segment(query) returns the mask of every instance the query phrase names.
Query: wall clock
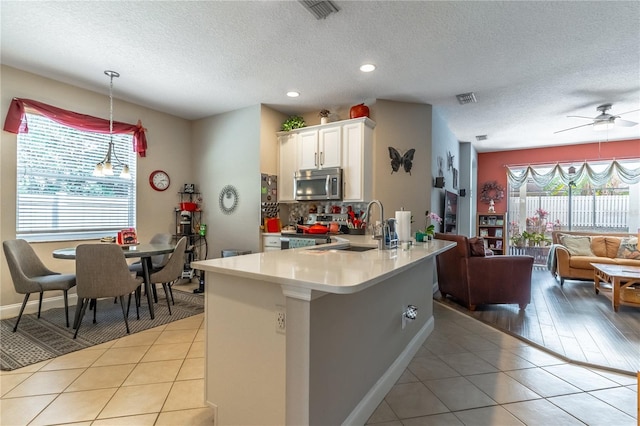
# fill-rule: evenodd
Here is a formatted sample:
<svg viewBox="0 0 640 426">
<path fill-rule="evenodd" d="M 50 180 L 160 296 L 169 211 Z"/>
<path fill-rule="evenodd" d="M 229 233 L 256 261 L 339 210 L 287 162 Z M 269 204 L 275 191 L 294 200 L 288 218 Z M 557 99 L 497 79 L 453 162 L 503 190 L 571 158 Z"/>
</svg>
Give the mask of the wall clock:
<svg viewBox="0 0 640 426">
<path fill-rule="evenodd" d="M 170 185 L 170 180 L 169 176 L 166 171 L 160 170 L 155 170 L 150 174 L 149 179 L 150 186 L 157 191 L 165 191 Z"/>
</svg>

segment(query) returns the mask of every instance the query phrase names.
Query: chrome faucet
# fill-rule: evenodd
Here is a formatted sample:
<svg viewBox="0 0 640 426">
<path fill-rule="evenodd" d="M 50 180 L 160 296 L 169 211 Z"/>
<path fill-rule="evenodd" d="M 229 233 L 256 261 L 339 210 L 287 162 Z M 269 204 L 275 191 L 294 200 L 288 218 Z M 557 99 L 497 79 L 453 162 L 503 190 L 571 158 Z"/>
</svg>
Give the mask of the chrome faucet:
<svg viewBox="0 0 640 426">
<path fill-rule="evenodd" d="M 387 221 L 384 217 L 384 212 L 382 204 L 379 200 L 372 200 L 368 205 L 366 211 L 366 219 L 372 229 L 372 238 L 378 241 L 378 249 L 386 249 L 397 248 L 397 239 L 395 236 L 395 219 L 390 219 Z M 381 228 L 379 233 L 377 232 L 375 223 L 371 218 L 371 208 L 375 203 L 380 211 L 380 216 Z M 394 235 L 390 235 L 392 231 Z"/>
</svg>

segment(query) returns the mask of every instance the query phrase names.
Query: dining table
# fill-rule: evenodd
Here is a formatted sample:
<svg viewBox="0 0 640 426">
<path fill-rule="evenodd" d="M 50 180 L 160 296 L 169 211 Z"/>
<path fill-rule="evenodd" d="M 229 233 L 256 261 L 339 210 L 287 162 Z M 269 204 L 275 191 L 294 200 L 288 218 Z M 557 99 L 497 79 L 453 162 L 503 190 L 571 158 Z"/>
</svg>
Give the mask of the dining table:
<svg viewBox="0 0 640 426">
<path fill-rule="evenodd" d="M 155 318 L 154 307 L 152 299 L 152 290 L 150 278 L 152 267 L 152 256 L 172 253 L 176 245 L 164 243 L 141 243 L 134 245 L 123 245 L 122 248 L 125 258 L 140 258 L 143 270 L 143 276 L 145 288 L 151 320 Z M 76 259 L 76 248 L 69 248 L 57 249 L 52 252 L 54 258 L 61 259 Z M 112 243 L 103 243 L 106 244 L 114 244 Z"/>
</svg>

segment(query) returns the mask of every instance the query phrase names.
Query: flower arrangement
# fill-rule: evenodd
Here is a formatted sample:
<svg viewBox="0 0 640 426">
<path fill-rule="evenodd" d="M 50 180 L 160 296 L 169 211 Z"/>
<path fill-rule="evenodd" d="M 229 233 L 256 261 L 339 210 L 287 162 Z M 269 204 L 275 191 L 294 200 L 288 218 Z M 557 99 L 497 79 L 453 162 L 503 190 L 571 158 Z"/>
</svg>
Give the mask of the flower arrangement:
<svg viewBox="0 0 640 426">
<path fill-rule="evenodd" d="M 424 233 L 428 236 L 433 237 L 433 236 L 435 232 L 435 224 L 432 222 L 435 222 L 439 224 L 442 224 L 443 220 L 440 216 L 433 212 L 429 213 L 428 211 L 426 216 L 427 224 Z M 431 221 L 431 223 L 428 222 Z"/>
</svg>

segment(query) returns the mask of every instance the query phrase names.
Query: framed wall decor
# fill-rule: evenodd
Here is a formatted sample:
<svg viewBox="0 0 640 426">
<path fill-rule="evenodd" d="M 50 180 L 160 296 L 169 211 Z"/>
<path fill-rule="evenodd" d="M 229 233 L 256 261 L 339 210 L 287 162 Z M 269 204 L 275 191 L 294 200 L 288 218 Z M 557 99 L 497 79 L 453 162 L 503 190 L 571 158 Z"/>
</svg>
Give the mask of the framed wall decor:
<svg viewBox="0 0 640 426">
<path fill-rule="evenodd" d="M 454 168 L 453 169 L 453 187 L 454 189 L 458 189 L 458 169 Z"/>
</svg>

